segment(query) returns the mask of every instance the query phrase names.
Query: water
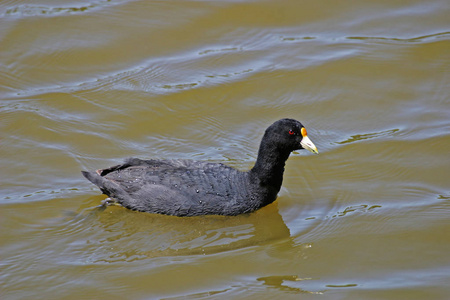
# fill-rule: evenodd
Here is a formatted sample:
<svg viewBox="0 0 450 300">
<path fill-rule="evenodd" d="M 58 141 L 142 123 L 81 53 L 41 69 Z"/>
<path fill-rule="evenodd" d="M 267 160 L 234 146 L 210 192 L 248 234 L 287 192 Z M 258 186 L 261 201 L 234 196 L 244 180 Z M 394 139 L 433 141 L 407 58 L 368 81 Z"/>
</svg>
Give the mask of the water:
<svg viewBox="0 0 450 300">
<path fill-rule="evenodd" d="M 448 1 L 398 1 L 343 3 L 331 1 L 78 1 L 12 1 L 0 3 L 0 112 L 1 116 L 0 275 L 1 299 L 287 299 L 310 298 L 333 299 L 446 299 L 450 290 L 450 220 L 450 99 L 450 30 Z M 181 218 L 134 212 L 119 207 L 97 208 L 104 196 L 78 172 L 119 164 L 124 157 L 197 159 L 224 163 L 243 170 L 252 167 L 264 128 L 283 116 L 301 120 L 320 152 L 318 156 L 302 151 L 292 154 L 287 163 L 283 187 L 276 202 L 252 214 L 233 217 L 216 216 Z"/>
</svg>

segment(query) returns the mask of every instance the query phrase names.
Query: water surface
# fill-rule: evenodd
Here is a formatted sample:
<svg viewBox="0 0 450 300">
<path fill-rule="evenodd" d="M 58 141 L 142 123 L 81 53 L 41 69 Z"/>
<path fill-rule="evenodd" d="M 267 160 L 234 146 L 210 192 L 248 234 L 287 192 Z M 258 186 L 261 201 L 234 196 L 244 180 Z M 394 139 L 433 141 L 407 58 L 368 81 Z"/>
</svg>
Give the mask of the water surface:
<svg viewBox="0 0 450 300">
<path fill-rule="evenodd" d="M 450 220 L 450 75 L 450 7 L 447 1 L 360 1 L 356 2 L 314 1 L 12 1 L 0 3 L 0 114 L 1 118 L 0 249 L 0 294 L 2 299 L 261 299 L 447 299 L 450 292 Z M 243 170 L 253 166 L 262 133 L 269 124 L 285 116 L 300 119 L 321 153 L 316 156 L 301 150 L 288 159 L 282 190 L 277 201 L 253 214 L 231 217 L 214 216 L 182 218 L 134 212 L 119 207 L 97 208 L 105 196 L 81 176 L 80 170 L 104 168 L 121 162 L 125 157 L 197 159 L 224 163 Z"/>
</svg>

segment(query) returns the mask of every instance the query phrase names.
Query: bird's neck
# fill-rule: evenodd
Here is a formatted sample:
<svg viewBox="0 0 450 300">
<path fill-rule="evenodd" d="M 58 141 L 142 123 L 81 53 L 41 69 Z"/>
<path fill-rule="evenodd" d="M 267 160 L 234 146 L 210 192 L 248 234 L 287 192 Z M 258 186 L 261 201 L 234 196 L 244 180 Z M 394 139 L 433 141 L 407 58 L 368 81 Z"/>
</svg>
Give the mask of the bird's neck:
<svg viewBox="0 0 450 300">
<path fill-rule="evenodd" d="M 290 151 L 282 151 L 285 149 L 279 149 L 276 144 L 272 143 L 261 143 L 258 153 L 258 157 L 254 166 L 250 171 L 251 177 L 258 180 L 262 185 L 273 186 L 278 192 L 281 187 L 283 176 L 284 171 L 285 163 L 288 158 L 290 154 Z"/>
</svg>

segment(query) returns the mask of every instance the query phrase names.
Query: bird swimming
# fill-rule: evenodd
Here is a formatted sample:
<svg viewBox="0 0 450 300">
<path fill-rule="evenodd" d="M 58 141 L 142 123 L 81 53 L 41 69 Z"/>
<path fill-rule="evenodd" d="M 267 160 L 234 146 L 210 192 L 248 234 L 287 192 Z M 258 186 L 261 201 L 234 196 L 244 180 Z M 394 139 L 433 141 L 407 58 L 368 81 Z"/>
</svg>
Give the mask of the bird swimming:
<svg viewBox="0 0 450 300">
<path fill-rule="evenodd" d="M 282 184 L 285 163 L 292 151 L 305 149 L 318 155 L 318 150 L 307 135 L 306 129 L 299 121 L 292 119 L 282 119 L 275 122 L 266 129 L 260 144 L 257 159 L 253 168 L 247 171 L 241 171 L 220 163 L 180 159 L 154 160 L 144 160 L 137 158 L 129 158 L 122 164 L 95 171 L 82 171 L 83 176 L 100 188 L 100 190 L 118 204 L 130 209 L 145 212 L 178 216 L 219 215 L 227 215 L 232 216 L 252 212 L 275 201 Z"/>
</svg>

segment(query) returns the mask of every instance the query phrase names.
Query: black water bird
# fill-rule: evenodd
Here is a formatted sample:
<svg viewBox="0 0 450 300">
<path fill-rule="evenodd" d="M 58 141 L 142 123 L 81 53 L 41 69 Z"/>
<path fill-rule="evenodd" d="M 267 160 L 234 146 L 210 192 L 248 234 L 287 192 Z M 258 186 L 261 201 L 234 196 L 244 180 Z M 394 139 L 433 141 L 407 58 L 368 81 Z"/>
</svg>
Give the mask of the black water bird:
<svg viewBox="0 0 450 300">
<path fill-rule="evenodd" d="M 280 119 L 266 129 L 260 145 L 257 159 L 253 168 L 248 171 L 240 171 L 220 163 L 177 159 L 163 160 L 143 160 L 136 158 L 129 158 L 122 164 L 92 172 L 82 171 L 83 175 L 114 201 L 127 208 L 145 212 L 179 216 L 216 215 L 235 215 L 252 212 L 275 201 L 282 184 L 285 163 L 292 151 L 302 149 L 306 149 L 318 155 L 318 150 L 308 137 L 305 127 L 298 121 L 291 119 Z"/>
</svg>

